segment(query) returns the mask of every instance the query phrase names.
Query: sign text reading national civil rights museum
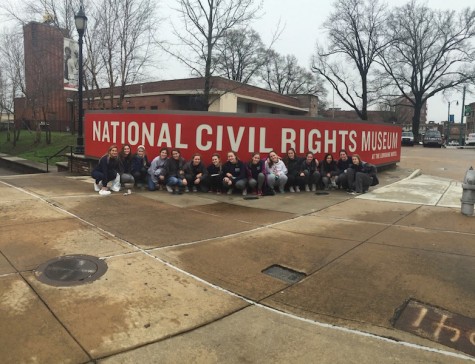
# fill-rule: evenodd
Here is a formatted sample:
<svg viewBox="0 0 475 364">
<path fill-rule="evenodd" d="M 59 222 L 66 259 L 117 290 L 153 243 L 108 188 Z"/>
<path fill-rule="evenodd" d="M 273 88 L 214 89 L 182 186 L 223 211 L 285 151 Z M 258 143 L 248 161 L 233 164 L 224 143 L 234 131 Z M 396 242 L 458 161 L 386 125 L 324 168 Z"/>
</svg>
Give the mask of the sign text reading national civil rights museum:
<svg viewBox="0 0 475 364">
<path fill-rule="evenodd" d="M 150 157 L 157 156 L 161 147 L 179 148 L 185 158 L 189 158 L 192 154 L 198 152 L 208 161 L 213 153 L 221 153 L 223 158 L 228 150 L 236 151 L 241 159 L 247 160 L 251 152 L 259 152 L 264 156 L 272 150 L 282 155 L 290 148 L 294 148 L 300 156 L 309 151 L 316 154 L 318 159 L 322 159 L 325 153 L 332 153 L 336 159 L 340 149 L 346 149 L 349 154 L 359 153 L 365 161 L 379 165 L 397 162 L 400 158 L 401 128 L 390 125 L 368 123 L 350 122 L 287 116 L 241 114 L 181 113 L 87 113 L 85 123 L 86 155 L 98 157 L 103 155 L 111 144 L 131 144 L 133 151 L 135 146 L 144 145 Z"/>
</svg>

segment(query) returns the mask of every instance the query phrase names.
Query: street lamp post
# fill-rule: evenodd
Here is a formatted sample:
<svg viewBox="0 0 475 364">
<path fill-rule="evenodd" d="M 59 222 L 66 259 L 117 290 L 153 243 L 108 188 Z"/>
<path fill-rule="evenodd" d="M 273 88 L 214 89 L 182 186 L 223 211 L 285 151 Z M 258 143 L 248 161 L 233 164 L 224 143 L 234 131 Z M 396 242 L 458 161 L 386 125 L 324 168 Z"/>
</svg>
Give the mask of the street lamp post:
<svg viewBox="0 0 475 364">
<path fill-rule="evenodd" d="M 464 132 L 464 128 L 463 124 L 464 118 L 465 97 L 466 90 L 466 86 L 464 86 L 463 89 L 462 107 L 461 118 L 460 132 L 459 139 L 459 144 L 460 146 L 464 145 L 464 136 L 463 138 Z"/>
<path fill-rule="evenodd" d="M 82 50 L 83 40 L 83 36 L 86 29 L 87 23 L 87 18 L 84 12 L 82 3 L 78 12 L 75 16 L 75 23 L 76 27 L 79 37 L 78 46 L 79 44 L 79 56 L 78 63 L 79 61 L 78 84 L 78 128 L 77 143 L 75 151 L 76 154 L 84 154 L 84 148 L 83 125 L 83 98 L 82 94 L 83 88 L 83 54 Z"/>
<path fill-rule="evenodd" d="M 450 111 L 451 103 L 456 102 L 456 105 L 458 105 L 458 101 L 454 100 L 450 101 L 448 101 L 448 109 L 447 126 L 446 143 L 447 146 L 449 142 L 450 130 Z"/>
</svg>

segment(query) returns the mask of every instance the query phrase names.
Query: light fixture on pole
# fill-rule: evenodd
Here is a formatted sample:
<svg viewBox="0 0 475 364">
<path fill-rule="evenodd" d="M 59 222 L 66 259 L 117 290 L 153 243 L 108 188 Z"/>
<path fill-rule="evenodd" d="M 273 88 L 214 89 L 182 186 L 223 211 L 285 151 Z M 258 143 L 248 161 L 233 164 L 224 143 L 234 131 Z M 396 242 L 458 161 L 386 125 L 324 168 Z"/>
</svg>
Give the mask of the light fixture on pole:
<svg viewBox="0 0 475 364">
<path fill-rule="evenodd" d="M 75 23 L 76 27 L 79 37 L 78 46 L 79 44 L 79 57 L 78 61 L 79 65 L 78 80 L 78 131 L 76 147 L 75 152 L 77 154 L 84 154 L 84 148 L 83 125 L 83 98 L 82 94 L 83 88 L 83 54 L 82 50 L 83 40 L 83 36 L 87 26 L 87 18 L 84 12 L 82 3 L 78 12 L 75 16 Z"/>
<path fill-rule="evenodd" d="M 461 146 L 465 144 L 464 141 L 464 127 L 463 123 L 464 119 L 465 98 L 466 90 L 466 86 L 464 86 L 463 89 L 462 104 L 461 121 L 460 126 L 459 141 L 459 145 L 461 145 Z"/>
<path fill-rule="evenodd" d="M 450 112 L 451 103 L 456 102 L 456 105 L 458 105 L 458 101 L 454 100 L 450 101 L 448 101 L 448 110 L 447 127 L 446 140 L 446 144 L 447 146 L 449 142 L 450 132 Z M 454 121 L 453 119 L 452 121 Z"/>
</svg>

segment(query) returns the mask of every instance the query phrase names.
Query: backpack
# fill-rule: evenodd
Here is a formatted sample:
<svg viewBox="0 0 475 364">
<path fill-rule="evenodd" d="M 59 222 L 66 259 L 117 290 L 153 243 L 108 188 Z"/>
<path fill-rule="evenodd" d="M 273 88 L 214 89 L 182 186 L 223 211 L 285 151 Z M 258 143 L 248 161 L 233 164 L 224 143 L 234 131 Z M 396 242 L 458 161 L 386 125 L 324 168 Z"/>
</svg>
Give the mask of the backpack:
<svg viewBox="0 0 475 364">
<path fill-rule="evenodd" d="M 266 196 L 274 196 L 275 194 L 275 193 L 274 189 L 269 187 L 270 186 L 265 185 L 264 187 L 263 185 L 263 195 Z"/>
</svg>

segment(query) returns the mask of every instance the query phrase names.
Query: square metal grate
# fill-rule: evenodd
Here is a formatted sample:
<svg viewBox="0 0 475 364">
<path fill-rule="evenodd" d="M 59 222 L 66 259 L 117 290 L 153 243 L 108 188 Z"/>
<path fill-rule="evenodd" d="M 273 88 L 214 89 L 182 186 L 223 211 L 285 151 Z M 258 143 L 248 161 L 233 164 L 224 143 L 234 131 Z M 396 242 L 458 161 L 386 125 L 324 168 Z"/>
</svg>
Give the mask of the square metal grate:
<svg viewBox="0 0 475 364">
<path fill-rule="evenodd" d="M 262 273 L 266 274 L 272 277 L 283 281 L 287 283 L 295 283 L 301 280 L 306 277 L 306 273 L 299 272 L 292 269 L 275 264 L 263 270 Z"/>
</svg>

